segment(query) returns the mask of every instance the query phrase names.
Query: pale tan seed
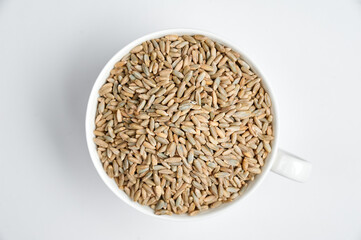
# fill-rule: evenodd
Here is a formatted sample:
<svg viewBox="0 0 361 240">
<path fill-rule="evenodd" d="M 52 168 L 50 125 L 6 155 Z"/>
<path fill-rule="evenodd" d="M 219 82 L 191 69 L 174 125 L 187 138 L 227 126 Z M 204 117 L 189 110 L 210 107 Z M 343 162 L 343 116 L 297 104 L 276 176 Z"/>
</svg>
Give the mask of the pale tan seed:
<svg viewBox="0 0 361 240">
<path fill-rule="evenodd" d="M 177 162 L 181 162 L 182 160 L 182 158 L 178 157 L 171 157 L 173 158 L 168 158 L 164 160 L 167 162 L 173 163 Z"/>
<path fill-rule="evenodd" d="M 141 51 L 142 49 L 143 51 L 143 46 L 141 45 L 139 45 L 135 47 L 129 52 L 133 53 L 137 53 Z"/>
<path fill-rule="evenodd" d="M 98 138 L 95 138 L 93 139 L 95 144 L 101 147 L 106 147 L 104 148 L 108 147 L 108 143 L 107 143 L 104 141 Z"/>
<path fill-rule="evenodd" d="M 230 176 L 230 173 L 226 172 L 221 172 L 214 174 L 215 177 L 220 178 L 226 177 Z"/>
<path fill-rule="evenodd" d="M 213 71 L 214 70 L 212 66 L 205 64 L 201 64 L 201 66 L 200 67 L 206 71 Z"/>
<path fill-rule="evenodd" d="M 184 132 L 181 130 L 177 128 L 173 128 L 175 127 L 171 128 L 172 132 L 173 132 L 178 135 L 180 136 L 184 136 Z"/>
<path fill-rule="evenodd" d="M 162 144 L 169 144 L 169 142 L 166 138 L 157 136 L 155 138 L 156 141 Z"/>
<path fill-rule="evenodd" d="M 261 169 L 260 168 L 252 167 L 247 169 L 249 170 L 248 171 L 255 174 L 260 174 L 261 173 Z"/>
<path fill-rule="evenodd" d="M 151 144 L 149 142 L 145 141 L 144 143 L 143 141 L 143 146 L 149 149 L 155 149 L 155 147 Z"/>
<path fill-rule="evenodd" d="M 264 148 L 267 152 L 271 152 L 271 147 L 269 143 L 270 142 L 264 141 L 263 142 Z"/>
<path fill-rule="evenodd" d="M 186 41 L 194 44 L 195 42 L 196 44 L 196 41 L 192 36 L 188 35 L 184 35 L 181 37 L 185 38 L 183 39 L 186 40 Z"/>
<path fill-rule="evenodd" d="M 162 188 L 160 186 L 156 186 L 154 190 L 155 194 L 157 199 L 159 199 L 162 193 Z"/>
</svg>

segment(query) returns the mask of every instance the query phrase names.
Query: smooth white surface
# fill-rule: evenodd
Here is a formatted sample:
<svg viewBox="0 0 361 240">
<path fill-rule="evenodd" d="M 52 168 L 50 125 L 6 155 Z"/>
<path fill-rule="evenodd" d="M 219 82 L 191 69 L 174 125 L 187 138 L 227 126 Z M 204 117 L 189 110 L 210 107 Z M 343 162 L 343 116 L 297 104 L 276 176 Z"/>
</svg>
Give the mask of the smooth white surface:
<svg viewBox="0 0 361 240">
<path fill-rule="evenodd" d="M 215 34 L 201 30 L 191 29 L 170 29 L 154 32 L 141 37 L 128 44 L 114 55 L 107 63 L 101 71 L 92 88 L 87 106 L 85 125 L 87 144 L 92 161 L 98 173 L 106 185 L 121 199 L 130 206 L 148 215 L 165 220 L 191 221 L 218 216 L 220 212 L 231 211 L 233 206 L 240 203 L 249 195 L 254 192 L 263 181 L 269 172 L 275 161 L 278 154 L 279 124 L 277 108 L 277 103 L 273 97 L 273 91 L 263 74 L 253 61 L 241 51 L 238 46 L 230 42 L 226 39 Z M 114 68 L 114 64 L 119 61 L 135 47 L 143 43 L 152 39 L 159 38 L 172 34 L 185 35 L 204 35 L 215 41 L 233 49 L 234 51 L 238 52 L 241 56 L 253 70 L 262 80 L 264 89 L 270 95 L 272 102 L 271 111 L 273 115 L 273 133 L 275 137 L 272 142 L 272 152 L 268 155 L 267 160 L 262 168 L 262 173 L 256 177 L 254 181 L 250 182 L 247 187 L 247 191 L 230 203 L 221 206 L 207 211 L 203 211 L 195 216 L 190 216 L 185 214 L 181 215 L 155 215 L 153 210 L 147 206 L 141 205 L 133 201 L 126 195 L 124 191 L 120 190 L 114 180 L 107 175 L 97 153 L 97 148 L 93 141 L 94 135 L 96 112 L 99 95 L 99 90 L 109 76 L 110 71 Z M 278 173 L 292 178 L 295 167 L 302 168 L 300 165 L 296 166 L 291 162 L 287 163 L 288 169 L 285 167 Z M 285 152 L 282 156 L 286 156 Z"/>
<path fill-rule="evenodd" d="M 310 178 L 312 170 L 312 163 L 294 155 L 286 151 L 279 149 L 278 149 L 275 162 L 272 166 L 272 171 L 278 174 L 296 181 L 304 183 L 305 182 Z"/>
<path fill-rule="evenodd" d="M 181 239 L 200 236 L 209 239 L 234 239 L 236 235 L 246 239 L 361 239 L 361 161 L 359 151 L 361 131 L 359 125 L 361 114 L 360 100 L 361 78 L 361 4 L 360 0 L 340 1 L 196 1 L 69 1 L 33 1 L 1 0 L 0 5 L 0 134 L 0 239 L 170 239 Z M 225 36 L 240 47 L 258 65 L 268 78 L 275 92 L 281 116 L 280 147 L 312 162 L 314 167 L 310 182 L 299 184 L 270 173 L 257 191 L 233 210 L 219 217 L 193 223 L 168 222 L 151 218 L 131 209 L 108 190 L 95 171 L 86 148 L 84 129 L 85 109 L 90 90 L 100 70 L 113 54 L 132 40 L 149 32 L 174 27 L 191 27 L 203 29 Z"/>
</svg>

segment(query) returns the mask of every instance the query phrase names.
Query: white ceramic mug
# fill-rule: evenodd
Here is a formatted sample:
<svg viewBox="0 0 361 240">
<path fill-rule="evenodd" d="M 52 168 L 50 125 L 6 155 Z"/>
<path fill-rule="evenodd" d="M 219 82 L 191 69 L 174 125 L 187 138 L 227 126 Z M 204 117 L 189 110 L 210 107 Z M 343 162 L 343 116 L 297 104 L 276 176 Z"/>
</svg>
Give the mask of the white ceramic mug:
<svg viewBox="0 0 361 240">
<path fill-rule="evenodd" d="M 207 32 L 191 29 L 170 29 L 149 34 L 135 40 L 126 46 L 113 56 L 101 71 L 93 87 L 89 98 L 86 115 L 86 139 L 91 158 L 98 173 L 107 186 L 121 199 L 126 203 L 141 212 L 154 217 L 166 219 L 179 220 L 192 220 L 211 216 L 227 209 L 231 209 L 234 205 L 238 204 L 256 189 L 261 183 L 269 172 L 271 170 L 281 175 L 300 182 L 306 181 L 311 172 L 312 164 L 301 159 L 278 148 L 279 121 L 277 111 L 277 105 L 272 91 L 265 77 L 256 66 L 241 50 L 238 46 L 231 43 L 223 38 Z M 184 34 L 193 35 L 197 34 L 204 35 L 231 48 L 235 51 L 241 54 L 242 58 L 248 63 L 256 74 L 261 77 L 264 89 L 269 93 L 272 101 L 272 106 L 271 111 L 274 117 L 273 123 L 274 139 L 272 142 L 272 150 L 265 161 L 265 165 L 262 168 L 262 173 L 256 176 L 254 181 L 249 182 L 247 190 L 240 196 L 230 203 L 226 203 L 217 208 L 208 210 L 195 216 L 181 215 L 155 215 L 151 208 L 140 204 L 131 200 L 123 191 L 119 189 L 114 180 L 107 175 L 97 154 L 97 148 L 93 141 L 94 135 L 96 110 L 97 106 L 98 91 L 105 82 L 115 63 L 117 62 L 132 49 L 143 42 L 152 39 L 162 37 L 169 34 L 173 34 L 184 35 Z"/>
</svg>

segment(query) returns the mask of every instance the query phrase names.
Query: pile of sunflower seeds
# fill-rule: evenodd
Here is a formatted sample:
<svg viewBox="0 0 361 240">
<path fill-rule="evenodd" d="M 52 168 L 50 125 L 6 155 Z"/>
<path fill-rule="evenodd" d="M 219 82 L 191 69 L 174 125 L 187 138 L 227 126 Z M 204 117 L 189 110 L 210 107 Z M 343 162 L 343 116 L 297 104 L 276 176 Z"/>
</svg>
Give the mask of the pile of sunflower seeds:
<svg viewBox="0 0 361 240">
<path fill-rule="evenodd" d="M 188 214 L 192 216 L 207 209 L 217 207 L 223 203 L 231 201 L 241 195 L 256 175 L 261 173 L 261 168 L 270 152 L 273 135 L 271 107 L 270 97 L 263 87 L 260 79 L 238 53 L 202 35 L 168 35 L 163 37 L 144 42 L 133 49 L 119 61 L 115 65 L 104 85 L 100 88 L 95 123 L 94 139 L 99 157 L 106 172 L 131 199 L 141 204 L 149 206 L 158 214 Z"/>
</svg>

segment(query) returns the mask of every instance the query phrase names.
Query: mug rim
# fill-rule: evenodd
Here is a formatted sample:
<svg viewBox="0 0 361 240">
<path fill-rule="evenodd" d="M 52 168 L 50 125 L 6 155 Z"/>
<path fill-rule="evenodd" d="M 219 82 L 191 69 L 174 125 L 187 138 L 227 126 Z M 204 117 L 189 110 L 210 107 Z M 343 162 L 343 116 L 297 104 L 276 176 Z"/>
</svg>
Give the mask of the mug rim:
<svg viewBox="0 0 361 240">
<path fill-rule="evenodd" d="M 279 122 L 278 117 L 277 106 L 273 92 L 267 80 L 262 73 L 254 63 L 238 46 L 222 36 L 217 35 L 210 32 L 197 29 L 178 28 L 170 29 L 153 32 L 145 35 L 134 40 L 119 50 L 106 64 L 102 69 L 93 85 L 89 98 L 87 106 L 85 122 L 86 139 L 89 153 L 91 157 L 94 166 L 102 180 L 112 192 L 128 205 L 145 214 L 160 219 L 178 221 L 190 221 L 203 219 L 215 216 L 230 210 L 238 203 L 245 199 L 256 190 L 259 185 L 261 184 L 273 165 L 278 148 Z M 107 175 L 102 165 L 97 153 L 96 146 L 93 141 L 95 125 L 94 121 L 96 116 L 97 100 L 99 96 L 98 91 L 105 82 L 114 66 L 122 57 L 129 53 L 131 49 L 145 41 L 156 38 L 162 37 L 171 34 L 183 35 L 186 34 L 193 35 L 197 34 L 206 36 L 217 42 L 221 43 L 239 53 L 244 60 L 250 65 L 252 69 L 262 80 L 262 86 L 270 96 L 272 103 L 271 110 L 273 117 L 273 132 L 274 138 L 272 142 L 272 151 L 267 157 L 265 164 L 262 168 L 262 173 L 256 176 L 254 180 L 250 182 L 244 193 L 236 198 L 231 202 L 222 204 L 218 207 L 213 209 L 209 209 L 195 216 L 189 216 L 185 214 L 180 215 L 174 214 L 170 216 L 166 215 L 156 215 L 150 207 L 142 205 L 130 199 L 123 190 L 119 189 L 114 180 Z"/>
</svg>

